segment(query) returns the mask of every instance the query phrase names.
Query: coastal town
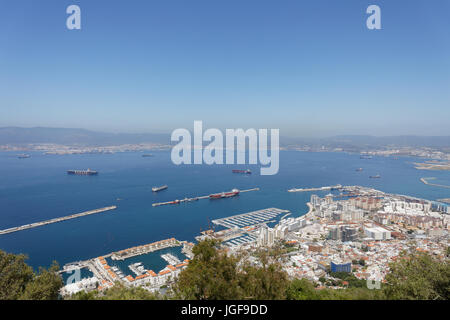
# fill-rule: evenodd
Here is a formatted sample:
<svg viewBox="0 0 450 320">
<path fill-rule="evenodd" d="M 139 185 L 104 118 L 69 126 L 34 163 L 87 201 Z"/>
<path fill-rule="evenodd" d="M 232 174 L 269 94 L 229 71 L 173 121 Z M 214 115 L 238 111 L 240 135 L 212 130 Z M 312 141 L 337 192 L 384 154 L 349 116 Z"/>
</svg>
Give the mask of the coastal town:
<svg viewBox="0 0 450 320">
<path fill-rule="evenodd" d="M 391 157 L 395 158 L 404 156 L 443 161 L 450 161 L 450 150 L 447 148 L 419 147 L 398 147 L 386 146 L 377 148 L 373 147 L 372 148 L 350 147 L 343 147 L 338 144 L 333 146 L 327 145 L 294 145 L 284 146 L 282 150 L 290 150 L 310 152 L 339 152 L 358 153 L 370 156 Z"/>
<path fill-rule="evenodd" d="M 154 150 L 169 150 L 172 146 L 168 143 L 158 143 L 150 142 L 119 144 L 121 143 L 103 144 L 96 144 L 92 145 L 84 143 L 70 144 L 46 143 L 42 143 L 0 144 L 0 151 L 17 152 L 39 152 L 48 155 L 63 155 L 86 154 L 108 154 L 124 152 L 138 152 Z M 440 163 L 435 161 L 450 161 L 450 151 L 448 148 L 426 147 L 415 147 L 409 146 L 399 147 L 385 146 L 381 147 L 363 148 L 356 146 L 350 147 L 338 144 L 329 145 L 325 144 L 324 145 L 306 144 L 302 145 L 298 144 L 290 144 L 282 143 L 279 150 L 314 152 L 346 152 L 359 154 L 363 154 L 368 156 L 395 157 L 405 156 L 426 159 L 432 159 L 435 166 Z M 421 167 L 427 167 L 431 164 L 427 163 Z M 443 169 L 448 171 L 448 168 Z"/>
<path fill-rule="evenodd" d="M 154 143 L 126 144 L 100 146 L 78 145 L 65 145 L 50 143 L 44 143 L 40 144 L 27 144 L 15 145 L 17 144 L 0 145 L 0 151 L 19 152 L 38 152 L 47 155 L 66 155 L 89 154 L 110 154 L 124 152 L 141 152 L 155 150 L 168 150 L 171 146 L 162 144 Z"/>
<path fill-rule="evenodd" d="M 443 259 L 450 242 L 449 238 L 450 222 L 450 207 L 442 203 L 401 195 L 390 194 L 370 188 L 358 186 L 338 186 L 318 188 L 318 190 L 330 190 L 324 198 L 312 193 L 308 204 L 309 212 L 298 217 L 292 217 L 291 211 L 275 208 L 269 208 L 222 218 L 212 221 L 213 227 L 196 237 L 197 241 L 212 239 L 219 241 L 220 247 L 230 255 L 244 256 L 255 264 L 260 263 L 253 253 L 278 246 L 285 249 L 282 259 L 283 268 L 291 278 L 306 278 L 324 287 L 339 288 L 346 283 L 337 284 L 333 275 L 338 272 L 351 274 L 358 279 L 367 280 L 367 284 L 382 283 L 389 270 L 389 264 L 397 260 L 403 252 L 425 252 Z M 75 268 L 86 267 L 93 271 L 94 277 L 66 285 L 62 290 L 63 295 L 73 294 L 82 290 L 104 290 L 118 281 L 127 286 L 140 286 L 151 291 L 157 291 L 176 281 L 177 276 L 188 264 L 193 257 L 192 250 L 194 243 L 169 239 L 155 243 L 128 249 L 113 253 L 107 256 L 114 260 L 122 260 L 171 247 L 182 246 L 182 251 L 188 258 L 182 261 L 175 257 L 170 257 L 167 267 L 157 272 L 147 270 L 139 263 L 132 269 L 136 276 L 125 275 L 124 271 L 109 265 L 103 256 L 81 263 L 67 265 L 63 271 L 68 272 Z"/>
</svg>

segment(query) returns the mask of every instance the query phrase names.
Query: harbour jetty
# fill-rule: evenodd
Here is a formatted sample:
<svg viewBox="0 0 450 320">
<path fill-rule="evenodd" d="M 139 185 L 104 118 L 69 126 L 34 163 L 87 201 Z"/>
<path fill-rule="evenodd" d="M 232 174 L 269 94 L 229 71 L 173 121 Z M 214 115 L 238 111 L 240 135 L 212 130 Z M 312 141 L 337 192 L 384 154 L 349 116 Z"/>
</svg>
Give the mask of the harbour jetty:
<svg viewBox="0 0 450 320">
<path fill-rule="evenodd" d="M 317 191 L 336 190 L 341 189 L 342 187 L 342 185 L 338 184 L 339 185 L 331 186 L 327 186 L 316 188 L 297 188 L 289 189 L 288 192 L 302 192 Z"/>
<path fill-rule="evenodd" d="M 241 190 L 233 189 L 233 191 L 228 193 L 210 194 L 212 195 L 201 196 L 190 198 L 186 198 L 179 200 L 167 201 L 169 202 L 153 203 L 152 205 L 153 207 L 165 205 L 175 204 L 179 204 L 185 202 L 189 202 L 196 201 L 202 199 L 210 199 L 225 198 L 230 197 L 226 195 L 228 194 L 232 195 L 230 194 L 236 195 L 240 193 L 242 193 L 254 191 L 258 191 L 260 189 L 258 188 L 252 188 L 254 189 Z"/>
<path fill-rule="evenodd" d="M 427 185 L 450 189 L 450 186 L 449 185 L 445 185 L 433 183 L 428 182 L 427 180 L 432 180 L 437 178 L 432 177 L 430 178 L 422 178 L 420 179 L 423 183 Z"/>
<path fill-rule="evenodd" d="M 108 206 L 110 207 L 106 207 L 102 208 L 71 215 L 67 216 L 43 221 L 29 224 L 17 227 L 10 228 L 8 229 L 0 230 L 0 235 L 7 234 L 24 230 L 38 227 L 54 223 L 60 222 L 85 216 L 94 214 L 108 211 L 113 210 L 117 208 L 116 206 Z"/>
</svg>

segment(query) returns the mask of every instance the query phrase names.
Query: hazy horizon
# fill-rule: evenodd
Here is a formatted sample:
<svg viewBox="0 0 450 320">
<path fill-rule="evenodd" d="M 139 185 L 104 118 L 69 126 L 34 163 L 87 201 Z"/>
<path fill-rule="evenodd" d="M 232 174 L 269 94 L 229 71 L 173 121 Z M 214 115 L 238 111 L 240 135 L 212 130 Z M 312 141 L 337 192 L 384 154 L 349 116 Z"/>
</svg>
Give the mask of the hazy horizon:
<svg viewBox="0 0 450 320">
<path fill-rule="evenodd" d="M 40 125 L 27 127 L 23 126 L 16 126 L 12 125 L 10 126 L 0 126 L 0 130 L 3 129 L 13 128 L 22 129 L 50 129 L 73 130 L 80 130 L 87 131 L 95 133 L 118 134 L 155 134 L 160 135 L 167 134 L 169 135 L 173 132 L 169 130 L 163 131 L 152 130 L 144 131 L 135 131 L 103 130 L 92 129 L 80 127 L 62 127 L 54 126 L 56 127 L 38 126 Z M 377 138 L 392 137 L 450 137 L 450 134 L 445 135 L 425 135 L 409 134 L 387 135 L 355 134 L 357 133 L 346 133 L 342 134 L 321 135 L 300 136 L 288 135 L 284 135 L 285 138 L 305 138 L 316 139 L 336 137 L 343 137 L 347 136 L 352 137 L 364 137 L 364 136 Z M 189 126 L 185 126 L 187 130 L 192 131 L 193 125 Z M 237 127 L 235 128 L 221 128 L 225 133 L 225 129 L 242 129 Z M 261 128 L 241 128 L 245 130 L 248 129 L 255 129 L 257 130 Z M 205 126 L 203 131 L 204 131 L 212 127 Z"/>
</svg>

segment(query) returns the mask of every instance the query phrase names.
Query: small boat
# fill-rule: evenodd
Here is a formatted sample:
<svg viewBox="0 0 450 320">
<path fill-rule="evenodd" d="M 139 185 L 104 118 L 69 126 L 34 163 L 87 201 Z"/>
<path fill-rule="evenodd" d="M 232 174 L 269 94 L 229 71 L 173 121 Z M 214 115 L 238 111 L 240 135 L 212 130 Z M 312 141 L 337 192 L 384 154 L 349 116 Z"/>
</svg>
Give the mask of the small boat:
<svg viewBox="0 0 450 320">
<path fill-rule="evenodd" d="M 374 176 L 369 176 L 369 178 L 376 179 L 376 178 L 380 178 L 382 177 L 378 174 Z"/>
<path fill-rule="evenodd" d="M 363 168 L 360 168 L 356 169 L 357 172 L 359 172 L 363 171 Z"/>
</svg>

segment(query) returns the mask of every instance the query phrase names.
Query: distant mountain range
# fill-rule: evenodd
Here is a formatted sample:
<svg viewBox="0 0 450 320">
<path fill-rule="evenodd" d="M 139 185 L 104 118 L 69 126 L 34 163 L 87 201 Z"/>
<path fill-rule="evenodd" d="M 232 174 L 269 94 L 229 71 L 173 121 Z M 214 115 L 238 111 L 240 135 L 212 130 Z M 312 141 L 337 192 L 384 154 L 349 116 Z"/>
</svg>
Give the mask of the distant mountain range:
<svg viewBox="0 0 450 320">
<path fill-rule="evenodd" d="M 146 133 L 140 134 L 118 133 L 108 133 L 92 131 L 83 129 L 38 127 L 32 128 L 10 127 L 0 127 L 0 145 L 11 144 L 50 143 L 66 145 L 75 145 L 98 146 L 128 144 L 150 143 L 171 144 L 170 139 L 170 134 L 156 134 Z M 419 147 L 450 148 L 450 136 L 387 136 L 381 137 L 362 135 L 342 135 L 325 138 L 299 138 L 281 137 L 280 145 L 285 147 L 292 146 L 305 146 L 335 148 L 343 148 L 346 150 L 351 150 L 360 151 L 365 149 L 391 146 L 394 147 Z"/>
<path fill-rule="evenodd" d="M 166 134 L 146 134 L 108 133 L 85 130 L 86 129 L 56 128 L 51 128 L 39 127 L 31 128 L 9 127 L 0 127 L 0 144 L 19 144 L 42 143 L 51 143 L 65 145 L 75 145 L 98 146 L 128 144 L 150 143 L 170 144 L 170 135 Z"/>
</svg>

